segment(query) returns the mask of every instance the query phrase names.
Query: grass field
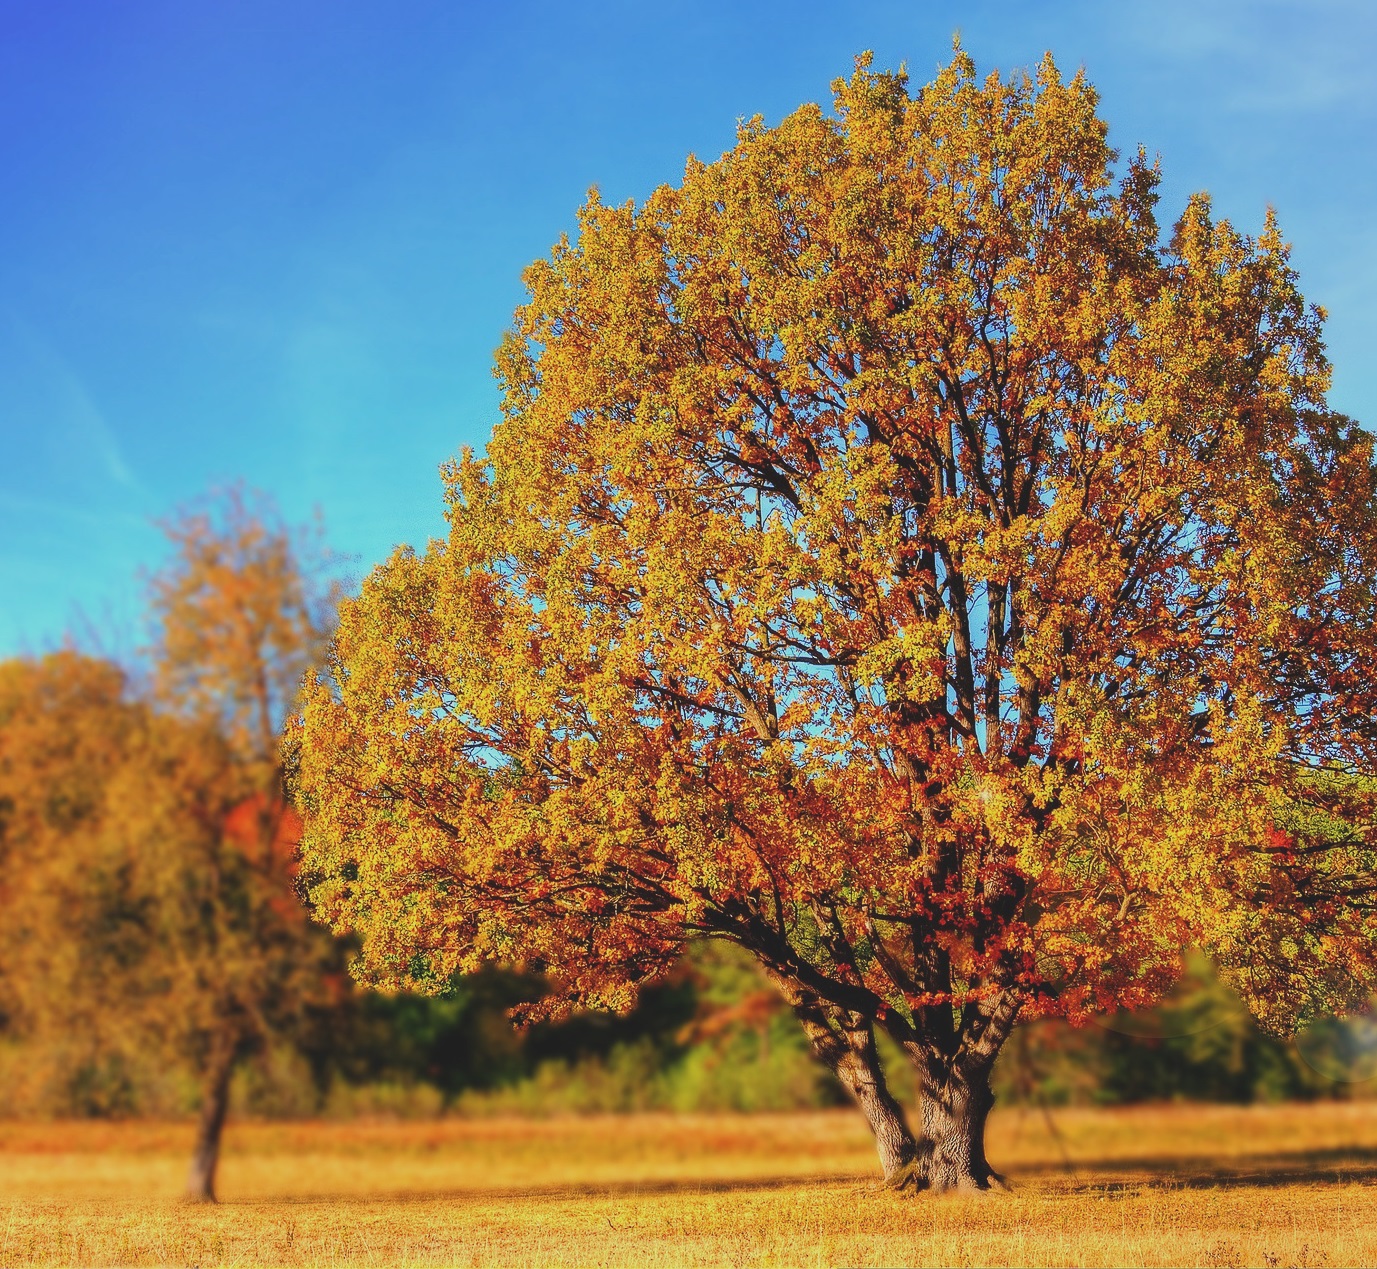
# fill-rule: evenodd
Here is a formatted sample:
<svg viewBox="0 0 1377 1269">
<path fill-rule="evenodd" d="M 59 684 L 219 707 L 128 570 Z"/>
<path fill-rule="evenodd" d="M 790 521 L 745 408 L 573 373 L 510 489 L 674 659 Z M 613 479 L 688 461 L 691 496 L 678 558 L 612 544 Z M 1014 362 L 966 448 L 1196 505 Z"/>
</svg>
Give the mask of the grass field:
<svg viewBox="0 0 1377 1269">
<path fill-rule="evenodd" d="M 989 1197 L 905 1198 L 880 1190 L 872 1148 L 859 1118 L 849 1111 L 773 1116 L 643 1116 L 544 1120 L 456 1119 L 425 1122 L 231 1123 L 220 1177 L 221 1205 L 185 1207 L 176 1200 L 190 1142 L 191 1126 L 141 1123 L 0 1123 L 0 1266 L 39 1264 L 524 1265 L 791 1265 L 1000 1264 L 1340 1266 L 1377 1263 L 1377 1102 L 1268 1108 L 1176 1107 L 1094 1111 L 1004 1111 L 991 1124 L 990 1154 L 1015 1185 L 1011 1193 Z"/>
</svg>

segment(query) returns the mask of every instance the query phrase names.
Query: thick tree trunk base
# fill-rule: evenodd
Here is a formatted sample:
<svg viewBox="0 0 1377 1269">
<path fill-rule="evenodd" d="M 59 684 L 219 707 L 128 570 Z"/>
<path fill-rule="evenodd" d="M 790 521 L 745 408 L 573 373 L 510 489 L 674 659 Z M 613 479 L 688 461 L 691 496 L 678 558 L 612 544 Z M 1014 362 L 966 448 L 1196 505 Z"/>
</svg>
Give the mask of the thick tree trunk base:
<svg viewBox="0 0 1377 1269">
<path fill-rule="evenodd" d="M 911 1161 L 891 1175 L 887 1168 L 886 1184 L 892 1188 L 935 1193 L 988 1193 L 1008 1190 L 1007 1181 L 990 1167 L 984 1152 L 985 1126 L 994 1100 L 984 1071 L 972 1077 L 949 1074 L 944 1081 L 925 1080 L 921 1098 L 922 1128 Z"/>
<path fill-rule="evenodd" d="M 923 1155 L 921 1143 L 919 1156 L 885 1176 L 884 1188 L 900 1193 L 922 1194 L 942 1194 L 957 1193 L 988 1194 L 1009 1192 L 1010 1187 L 1005 1177 L 989 1169 L 976 1173 L 932 1152 Z"/>
<path fill-rule="evenodd" d="M 960 1057 L 920 1043 L 911 1033 L 901 1037 L 902 1046 L 920 1074 L 921 1133 L 912 1132 L 903 1110 L 887 1087 L 875 1042 L 872 1020 L 865 1015 L 840 1009 L 801 987 L 795 979 L 781 972 L 771 974 L 793 1007 L 819 1058 L 833 1070 L 864 1116 L 874 1136 L 886 1188 L 899 1193 L 991 1193 L 1008 1189 L 1005 1179 L 988 1165 L 984 1149 L 985 1125 L 994 1100 L 988 1077 L 994 1056 L 1015 1010 L 1007 1010 L 1003 1024 L 987 1033 L 989 1051 Z"/>
</svg>

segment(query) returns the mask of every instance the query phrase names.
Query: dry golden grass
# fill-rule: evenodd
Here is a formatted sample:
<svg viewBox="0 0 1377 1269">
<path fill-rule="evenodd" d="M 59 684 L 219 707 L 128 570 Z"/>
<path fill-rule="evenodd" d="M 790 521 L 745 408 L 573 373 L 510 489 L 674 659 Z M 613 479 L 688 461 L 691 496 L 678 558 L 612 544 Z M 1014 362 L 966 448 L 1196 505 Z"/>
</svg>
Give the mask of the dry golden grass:
<svg viewBox="0 0 1377 1269">
<path fill-rule="evenodd" d="M 785 1116 L 651 1116 L 549 1120 L 449 1120 L 427 1123 L 231 1124 L 216 1208 L 183 1207 L 176 1199 L 191 1135 L 189 1125 L 0 1123 L 0 1264 L 571 1265 L 824 1265 L 913 1264 L 1340 1265 L 1377 1263 L 1377 1102 L 1251 1109 L 1199 1107 L 1057 1112 L 1054 1131 L 1039 1112 L 1006 1111 L 991 1124 L 991 1155 L 1016 1184 L 1011 1195 L 905 1199 L 879 1189 L 871 1146 L 859 1118 L 847 1111 Z"/>
</svg>

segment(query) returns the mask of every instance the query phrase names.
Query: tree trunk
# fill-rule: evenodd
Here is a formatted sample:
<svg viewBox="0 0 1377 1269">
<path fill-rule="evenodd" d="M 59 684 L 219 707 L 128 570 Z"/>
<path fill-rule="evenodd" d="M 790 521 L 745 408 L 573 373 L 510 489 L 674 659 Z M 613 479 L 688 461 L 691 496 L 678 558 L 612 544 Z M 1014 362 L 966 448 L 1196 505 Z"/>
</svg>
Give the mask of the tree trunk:
<svg viewBox="0 0 1377 1269">
<path fill-rule="evenodd" d="M 903 1189 L 910 1181 L 918 1146 L 901 1107 L 889 1091 L 881 1067 L 870 1020 L 830 1006 L 787 979 L 777 979 L 819 1058 L 832 1070 L 862 1112 L 873 1133 L 886 1184 Z"/>
<path fill-rule="evenodd" d="M 841 1059 L 834 1068 L 838 1077 L 857 1104 L 873 1133 L 887 1186 L 903 1189 L 909 1184 L 913 1165 L 920 1148 L 914 1137 L 903 1110 L 888 1089 L 879 1060 L 872 1030 L 868 1023 L 861 1028 L 848 1029 L 843 1033 L 846 1041 Z"/>
<path fill-rule="evenodd" d="M 764 968 L 790 1003 L 817 1055 L 836 1075 L 864 1115 L 874 1136 L 887 1187 L 926 1192 L 1003 1190 L 1003 1179 L 989 1167 L 984 1148 L 985 1127 L 994 1099 L 989 1080 L 992 1065 L 1018 1011 L 1018 999 L 1005 994 L 987 1006 L 971 1007 L 964 1041 L 954 1034 L 955 1052 L 914 1030 L 913 1024 L 893 1013 L 880 1019 L 918 1071 L 923 1131 L 916 1139 L 899 1104 L 889 1092 L 879 1060 L 871 1018 L 833 1003 L 767 961 Z"/>
<path fill-rule="evenodd" d="M 985 1154 L 984 1139 L 987 1119 L 995 1101 L 989 1079 L 996 1058 L 1013 1025 L 1020 1007 L 1019 997 L 1007 991 L 984 1003 L 967 1005 L 961 1026 L 941 1043 L 935 1043 L 895 1016 L 885 1019 L 891 1034 L 914 1066 L 918 1076 L 922 1128 L 913 1167 L 913 1183 L 916 1189 L 982 1191 L 1006 1188 L 1002 1177 L 991 1168 Z"/>
<path fill-rule="evenodd" d="M 223 1128 L 228 1106 L 230 1081 L 237 1053 L 237 1044 L 217 1043 L 212 1052 L 206 1071 L 196 1139 L 185 1195 L 188 1201 L 212 1203 L 216 1201 L 214 1185 Z"/>
<path fill-rule="evenodd" d="M 950 1070 L 936 1080 L 929 1075 L 921 1080 L 922 1131 L 913 1168 L 915 1188 L 939 1192 L 955 1190 L 980 1191 L 1004 1188 L 1003 1178 L 993 1171 L 985 1156 L 984 1139 L 987 1120 L 994 1101 L 986 1069 L 963 1074 Z"/>
</svg>

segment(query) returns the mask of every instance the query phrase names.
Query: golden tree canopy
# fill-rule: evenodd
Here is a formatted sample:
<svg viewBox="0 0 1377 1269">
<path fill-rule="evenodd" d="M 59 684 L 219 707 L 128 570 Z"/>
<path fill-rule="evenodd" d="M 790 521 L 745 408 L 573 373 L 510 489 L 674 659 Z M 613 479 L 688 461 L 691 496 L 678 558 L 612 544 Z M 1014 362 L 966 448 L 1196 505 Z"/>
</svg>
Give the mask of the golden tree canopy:
<svg viewBox="0 0 1377 1269">
<path fill-rule="evenodd" d="M 449 535 L 420 555 L 401 549 L 345 606 L 328 671 L 307 700 L 301 735 L 307 859 L 332 920 L 363 933 L 365 973 L 393 984 L 433 983 L 494 957 L 551 971 L 568 1001 L 621 1006 L 698 932 L 750 948 L 793 998 L 875 1021 L 918 1050 L 984 1059 L 1020 1011 L 1085 1012 L 1147 1001 L 1177 973 L 1183 946 L 1204 945 L 1275 1026 L 1367 996 L 1373 985 L 1372 689 L 1367 671 L 1377 559 L 1371 438 L 1329 409 L 1320 312 L 1305 303 L 1274 220 L 1252 239 L 1193 197 L 1168 237 L 1155 221 L 1157 171 L 1140 153 L 1119 163 L 1085 77 L 1064 80 L 1049 57 L 1032 76 L 979 79 L 962 52 L 925 88 L 859 63 L 827 111 L 807 105 L 774 127 L 750 120 L 729 152 L 635 205 L 585 204 L 576 234 L 525 273 L 529 296 L 498 356 L 504 411 L 484 460 L 468 454 L 447 469 Z"/>
</svg>

